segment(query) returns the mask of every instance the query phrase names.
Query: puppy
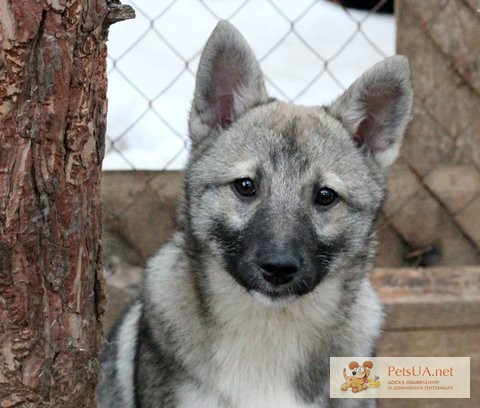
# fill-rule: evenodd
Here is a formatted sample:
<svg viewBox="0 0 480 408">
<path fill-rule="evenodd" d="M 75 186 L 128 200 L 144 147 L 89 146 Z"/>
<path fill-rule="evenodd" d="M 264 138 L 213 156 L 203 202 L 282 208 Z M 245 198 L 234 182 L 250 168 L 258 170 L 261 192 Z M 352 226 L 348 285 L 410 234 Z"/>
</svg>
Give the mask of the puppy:
<svg viewBox="0 0 480 408">
<path fill-rule="evenodd" d="M 376 244 L 375 221 L 386 195 L 386 171 L 397 155 L 413 101 L 407 59 L 399 56 L 386 59 L 362 75 L 345 93 L 328 106 L 303 107 L 269 98 L 258 62 L 244 38 L 231 24 L 221 21 L 210 37 L 200 60 L 189 124 L 192 146 L 186 170 L 179 230 L 148 264 L 141 298 L 129 309 L 109 337 L 102 354 L 103 381 L 97 390 L 100 408 L 373 408 L 373 399 L 329 399 L 329 356 L 371 355 L 382 321 L 381 306 L 367 277 L 373 265 Z M 351 380 L 346 383 L 356 392 L 364 388 Z"/>
<path fill-rule="evenodd" d="M 346 369 L 343 370 L 343 375 L 345 379 L 345 383 L 340 387 L 344 391 L 351 387 L 354 393 L 364 390 L 368 388 L 368 378 L 370 374 L 370 370 L 373 366 L 373 363 L 370 361 L 365 361 L 361 367 L 356 361 L 352 361 L 349 365 L 349 369 L 352 370 L 352 376 L 346 376 Z"/>
</svg>

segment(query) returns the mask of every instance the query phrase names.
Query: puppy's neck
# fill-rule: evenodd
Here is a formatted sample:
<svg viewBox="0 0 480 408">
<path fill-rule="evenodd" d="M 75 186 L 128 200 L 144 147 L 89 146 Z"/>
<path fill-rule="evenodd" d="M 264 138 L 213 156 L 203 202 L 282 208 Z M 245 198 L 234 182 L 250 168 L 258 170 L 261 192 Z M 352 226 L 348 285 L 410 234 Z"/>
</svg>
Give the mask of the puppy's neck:
<svg viewBox="0 0 480 408">
<path fill-rule="evenodd" d="M 208 290 L 210 299 L 209 308 L 216 322 L 220 322 L 223 327 L 243 327 L 253 321 L 260 331 L 264 325 L 271 326 L 275 321 L 280 327 L 305 330 L 306 326 L 314 330 L 324 330 L 333 325 L 334 314 L 332 314 L 342 297 L 340 293 L 342 289 L 340 280 L 334 279 L 326 279 L 312 292 L 299 297 L 295 296 L 277 299 L 271 298 L 264 294 L 257 292 L 248 292 L 243 286 L 239 285 L 221 265 L 212 262 L 208 270 Z"/>
</svg>

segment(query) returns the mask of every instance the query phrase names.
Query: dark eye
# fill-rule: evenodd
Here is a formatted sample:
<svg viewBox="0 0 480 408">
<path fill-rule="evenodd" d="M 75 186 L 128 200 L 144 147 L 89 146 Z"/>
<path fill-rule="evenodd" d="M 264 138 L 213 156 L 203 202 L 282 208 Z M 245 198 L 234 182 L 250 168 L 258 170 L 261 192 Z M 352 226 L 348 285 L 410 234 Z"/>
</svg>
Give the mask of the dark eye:
<svg viewBox="0 0 480 408">
<path fill-rule="evenodd" d="M 253 196 L 256 192 L 256 188 L 254 182 L 249 178 L 243 178 L 234 181 L 234 187 L 237 192 L 242 196 Z"/>
<path fill-rule="evenodd" d="M 338 196 L 338 194 L 333 190 L 327 187 L 321 187 L 317 192 L 317 193 L 314 200 L 316 205 L 325 206 L 329 206 L 335 202 Z"/>
</svg>

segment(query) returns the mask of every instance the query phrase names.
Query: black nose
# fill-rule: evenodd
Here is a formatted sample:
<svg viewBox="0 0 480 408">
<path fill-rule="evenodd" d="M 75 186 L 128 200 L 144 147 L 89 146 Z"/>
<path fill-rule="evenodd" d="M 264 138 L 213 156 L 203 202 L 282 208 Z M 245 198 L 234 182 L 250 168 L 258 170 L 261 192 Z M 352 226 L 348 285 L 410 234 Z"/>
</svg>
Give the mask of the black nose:
<svg viewBox="0 0 480 408">
<path fill-rule="evenodd" d="M 299 261 L 294 256 L 283 254 L 278 254 L 276 255 L 271 255 L 262 259 L 259 264 L 262 269 L 262 275 L 266 281 L 276 286 L 290 283 L 299 269 Z"/>
<path fill-rule="evenodd" d="M 352 375 L 355 376 L 356 374 L 356 372 L 354 371 L 352 371 Z"/>
</svg>

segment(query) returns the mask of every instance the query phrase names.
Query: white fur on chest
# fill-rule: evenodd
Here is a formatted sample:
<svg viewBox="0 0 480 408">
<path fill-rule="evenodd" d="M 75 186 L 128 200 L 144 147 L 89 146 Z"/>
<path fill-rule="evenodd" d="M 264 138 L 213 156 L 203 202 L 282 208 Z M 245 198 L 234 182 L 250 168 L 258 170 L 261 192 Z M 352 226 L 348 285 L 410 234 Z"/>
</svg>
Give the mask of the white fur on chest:
<svg viewBox="0 0 480 408">
<path fill-rule="evenodd" d="M 189 339 L 179 343 L 178 355 L 202 385 L 187 383 L 179 386 L 176 393 L 180 408 L 311 408 L 321 406 L 321 402 L 311 405 L 302 400 L 294 389 L 295 379 L 300 370 L 307 369 L 311 352 L 329 344 L 332 340 L 329 335 L 331 328 L 338 324 L 339 317 L 335 313 L 341 298 L 341 281 L 337 279 L 327 279 L 313 292 L 283 306 L 264 305 L 256 296 L 249 295 L 223 270 L 215 265 L 210 266 L 207 275 L 209 290 L 212 295 L 209 302 L 210 312 L 216 318 L 213 325 L 204 326 L 198 312 L 199 306 L 194 302 L 195 292 L 187 275 L 182 275 L 186 268 L 174 267 L 175 251 L 166 247 L 160 257 L 152 261 L 146 287 L 151 293 L 150 298 L 159 301 L 155 305 L 157 312 L 174 324 L 180 338 Z M 355 318 L 354 307 L 351 319 L 343 322 L 364 346 L 360 350 L 352 349 L 352 354 L 366 352 L 379 329 L 380 317 L 379 307 L 369 284 L 366 280 L 362 290 L 372 305 L 370 318 Z M 318 384 L 320 395 L 326 394 L 325 384 Z"/>
<path fill-rule="evenodd" d="M 217 298 L 215 314 L 220 318 L 220 335 L 211 337 L 216 339 L 212 345 L 213 354 L 211 365 L 215 368 L 211 371 L 212 381 L 220 395 L 224 396 L 229 408 L 307 408 L 312 406 L 301 400 L 294 388 L 295 379 L 299 372 L 306 364 L 311 351 L 325 340 L 324 335 L 331 322 L 331 315 L 325 312 L 329 303 L 335 304 L 338 298 L 337 284 L 332 282 L 328 296 L 324 296 L 321 302 L 315 302 L 312 295 L 303 299 L 298 299 L 287 305 L 279 306 L 262 304 L 255 296 L 239 297 L 231 295 Z M 318 384 L 319 392 L 324 384 Z M 223 407 L 219 401 L 219 407 Z"/>
<path fill-rule="evenodd" d="M 215 383 L 220 391 L 234 402 L 233 406 L 240 408 L 247 407 L 270 408 L 304 407 L 297 401 L 292 385 L 298 368 L 305 359 L 305 345 L 301 343 L 298 334 L 286 327 L 282 327 L 281 319 L 273 319 L 269 321 L 252 319 L 243 323 L 238 330 L 226 330 L 223 334 L 214 344 L 215 352 L 213 362 L 218 368 Z"/>
<path fill-rule="evenodd" d="M 270 396 L 262 395 L 248 395 L 232 404 L 225 402 L 217 395 L 200 389 L 193 384 L 189 383 L 181 387 L 177 394 L 178 408 L 185 408 L 268 408 L 316 408 L 318 405 L 313 405 L 301 403 L 295 399 L 292 395 L 284 393 L 277 393 L 273 398 L 266 400 Z"/>
</svg>

